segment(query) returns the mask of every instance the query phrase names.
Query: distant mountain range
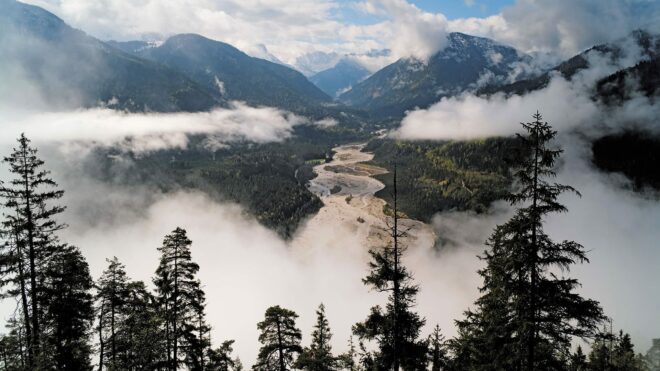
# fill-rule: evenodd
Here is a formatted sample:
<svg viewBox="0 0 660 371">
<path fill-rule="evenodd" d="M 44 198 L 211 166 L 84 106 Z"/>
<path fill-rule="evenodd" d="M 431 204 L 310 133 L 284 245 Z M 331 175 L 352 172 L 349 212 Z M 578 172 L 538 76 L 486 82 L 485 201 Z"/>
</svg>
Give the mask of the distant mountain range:
<svg viewBox="0 0 660 371">
<path fill-rule="evenodd" d="M 342 54 L 333 52 L 329 53 L 319 51 L 315 51 L 307 53 L 298 56 L 292 66 L 307 76 L 312 76 L 322 71 L 332 68 L 343 58 Z"/>
<path fill-rule="evenodd" d="M 625 84 L 631 76 L 640 80 L 645 93 L 657 95 L 657 68 L 660 37 L 639 31 L 625 40 L 596 46 L 565 61 L 553 68 L 536 75 L 520 75 L 518 67 L 530 63 L 532 57 L 489 39 L 458 33 L 449 33 L 446 47 L 425 61 L 409 58 L 400 59 L 372 74 L 363 62 L 365 57 L 387 57 L 388 50 L 370 51 L 360 55 L 316 52 L 304 55 L 296 60 L 295 69 L 285 65 L 264 48 L 259 52 L 272 61 L 251 56 L 228 44 L 193 34 L 174 35 L 160 44 L 141 41 L 103 42 L 69 26 L 58 17 L 41 8 L 11 0 L 0 0 L 0 80 L 7 83 L 0 87 L 0 97 L 3 101 L 39 99 L 51 106 L 66 108 L 105 106 L 123 110 L 167 112 L 208 110 L 236 99 L 255 106 L 273 106 L 317 119 L 331 117 L 350 126 L 361 126 L 369 116 L 369 123 L 396 122 L 409 110 L 427 107 L 443 98 L 470 91 L 483 95 L 498 93 L 521 94 L 545 87 L 553 75 L 558 73 L 568 79 L 589 65 L 589 53 L 600 53 L 615 59 L 622 55 L 624 47 L 637 46 L 645 59 L 650 60 L 606 78 L 594 88 L 602 96 L 625 100 Z M 24 83 L 19 93 L 9 90 L 14 82 Z"/>
<path fill-rule="evenodd" d="M 41 8 L 13 1 L 3 0 L 0 4 L 0 81 L 22 81 L 22 99 L 41 100 L 52 106 L 64 108 L 87 106 L 109 105 L 115 108 L 136 111 L 150 110 L 163 112 L 207 110 L 214 106 L 224 104 L 223 98 L 193 81 L 184 74 L 157 63 L 145 60 L 126 53 L 70 27 L 59 18 Z M 2 99 L 15 99 L 16 93 Z"/>
<path fill-rule="evenodd" d="M 309 108 L 331 100 L 328 96 L 305 78 L 301 73 L 283 65 L 252 57 L 228 44 L 212 40 L 196 34 L 183 34 L 170 37 L 161 46 L 140 48 L 134 52 L 140 57 L 182 72 L 197 83 L 210 90 L 214 90 L 226 100 L 240 100 L 252 105 L 261 105 L 283 107 L 295 112 L 305 113 Z"/>
<path fill-rule="evenodd" d="M 479 95 L 490 95 L 496 93 L 523 95 L 546 87 L 554 75 L 559 74 L 564 78 L 570 80 L 579 72 L 589 67 L 589 60 L 594 57 L 604 58 L 614 64 L 621 62 L 621 58 L 626 57 L 625 49 L 639 51 L 641 59 L 650 60 L 657 59 L 660 54 L 660 36 L 651 34 L 645 31 L 637 30 L 625 38 L 608 43 L 594 46 L 562 62 L 553 68 L 537 76 L 525 79 L 520 79 L 514 82 L 506 84 L 491 84 L 478 90 Z M 644 63 L 641 67 L 633 70 L 646 71 L 645 66 L 652 66 L 654 63 Z"/>
<path fill-rule="evenodd" d="M 448 45 L 426 61 L 411 58 L 401 59 L 377 72 L 370 77 L 339 96 L 340 101 L 350 106 L 370 111 L 377 117 L 401 117 L 405 111 L 418 107 L 424 108 L 438 101 L 443 97 L 455 95 L 470 89 L 475 89 L 482 85 L 495 82 L 505 82 L 513 71 L 515 64 L 528 62 L 530 57 L 519 52 L 514 48 L 502 45 L 491 40 L 459 33 L 450 33 L 448 37 Z"/>
<path fill-rule="evenodd" d="M 309 80 L 331 97 L 337 97 L 342 93 L 348 90 L 372 74 L 364 66 L 349 57 L 344 57 L 334 66 L 328 69 L 312 75 Z"/>
<path fill-rule="evenodd" d="M 123 110 L 168 112 L 207 110 L 215 106 L 221 106 L 230 100 L 240 100 L 252 105 L 275 106 L 299 113 L 319 114 L 319 106 L 331 102 L 331 98 L 306 79 L 301 73 L 283 65 L 251 57 L 230 45 L 192 34 L 175 35 L 160 45 L 139 41 L 105 43 L 69 26 L 56 16 L 41 8 L 10 0 L 2 0 L 0 5 L 0 75 L 3 81 L 19 80 L 26 82 L 52 105 L 59 107 L 84 107 L 104 105 Z"/>
</svg>

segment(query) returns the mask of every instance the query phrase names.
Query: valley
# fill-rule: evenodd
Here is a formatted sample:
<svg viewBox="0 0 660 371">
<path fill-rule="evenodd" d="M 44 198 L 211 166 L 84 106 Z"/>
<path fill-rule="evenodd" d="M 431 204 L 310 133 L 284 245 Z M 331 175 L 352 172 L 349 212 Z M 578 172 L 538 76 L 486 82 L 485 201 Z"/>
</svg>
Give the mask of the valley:
<svg viewBox="0 0 660 371">
<path fill-rule="evenodd" d="M 497 9 L 486 0 L 454 2 L 463 12 L 448 12 L 444 3 L 412 0 L 189 1 L 185 2 L 0 0 L 0 325 L 0 370 L 382 371 L 591 370 L 660 371 L 660 295 L 655 295 L 660 277 L 660 171 L 660 1 L 513 0 Z M 643 355 L 652 339 L 656 352 Z"/>
<path fill-rule="evenodd" d="M 366 144 L 349 144 L 336 147 L 334 158 L 330 163 L 317 165 L 313 168 L 317 176 L 309 182 L 308 188 L 321 199 L 323 205 L 318 212 L 301 226 L 300 232 L 292 242 L 293 246 L 312 246 L 320 228 L 329 225 L 338 224 L 337 229 L 351 231 L 358 236 L 361 246 L 370 247 L 386 246 L 392 241 L 389 236 L 387 223 L 390 218 L 385 215 L 386 202 L 374 195 L 386 186 L 372 176 L 389 174 L 386 169 L 368 164 L 373 158 L 373 154 L 362 151 Z M 401 219 L 402 229 L 409 230 L 409 239 L 416 240 L 426 246 L 432 246 L 435 240 L 434 232 L 430 226 L 422 222 L 410 219 Z"/>
</svg>

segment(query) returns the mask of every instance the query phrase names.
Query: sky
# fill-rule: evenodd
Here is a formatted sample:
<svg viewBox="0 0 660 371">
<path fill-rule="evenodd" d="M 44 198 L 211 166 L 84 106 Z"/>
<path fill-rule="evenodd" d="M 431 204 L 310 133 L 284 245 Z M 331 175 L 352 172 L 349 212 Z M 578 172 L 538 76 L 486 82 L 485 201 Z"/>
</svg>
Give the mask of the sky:
<svg viewBox="0 0 660 371">
<path fill-rule="evenodd" d="M 209 147 L 244 140 L 260 143 L 287 139 L 296 125 L 315 124 L 277 109 L 236 104 L 226 109 L 194 114 L 129 114 L 103 109 L 40 113 L 19 119 L 1 111 L 0 153 L 6 154 L 18 133 L 25 131 L 45 153 L 55 177 L 66 190 L 67 222 L 71 227 L 64 239 L 82 247 L 96 278 L 109 256 L 116 255 L 126 263 L 131 277 L 148 281 L 155 268 L 159 240 L 176 225 L 188 225 L 209 297 L 209 315 L 218 339 L 237 338 L 237 352 L 249 365 L 257 349 L 256 322 L 262 318 L 264 307 L 278 302 L 297 311 L 306 337 L 310 331 L 315 306 L 323 299 L 336 332 L 335 349 L 342 351 L 351 325 L 362 318 L 379 298 L 366 290 L 361 281 L 367 266 L 352 232 L 329 225 L 315 236 L 318 243 L 303 255 L 243 212 L 239 205 L 213 202 L 200 194 L 163 195 L 148 187 L 134 189 L 98 183 L 85 173 L 80 159 L 96 146 L 114 146 L 137 154 L 165 148 L 187 148 L 187 134 L 207 134 Z M 392 58 L 412 57 L 425 58 L 443 47 L 445 33 L 455 31 L 489 37 L 529 53 L 551 53 L 563 59 L 593 45 L 619 38 L 640 27 L 660 24 L 660 2 L 648 0 L 449 0 L 118 0 L 24 0 L 50 10 L 75 27 L 103 40 L 161 39 L 175 33 L 192 32 L 233 44 L 248 52 L 257 54 L 260 45 L 288 64 L 310 51 L 356 53 L 385 48 L 392 50 Z M 640 351 L 648 349 L 651 338 L 660 335 L 660 323 L 653 322 L 660 310 L 660 296 L 645 293 L 660 276 L 655 264 L 658 260 L 660 203 L 622 190 L 625 180 L 595 172 L 583 150 L 589 146 L 566 142 L 568 166 L 561 169 L 559 180 L 575 185 L 585 196 L 581 200 L 567 199 L 571 213 L 549 220 L 548 231 L 558 238 L 576 239 L 589 248 L 592 263 L 574 271 L 584 285 L 584 293 L 601 301 L 617 326 L 630 332 Z M 528 119 L 527 107 L 540 107 L 555 128 L 568 132 L 581 127 L 586 136 L 624 131 L 629 121 L 657 122 L 658 107 L 641 96 L 612 113 L 590 101 L 586 86 L 626 65 L 609 66 L 602 60 L 570 83 L 558 78 L 541 91 L 522 97 L 480 97 L 467 95 L 441 100 L 427 109 L 409 112 L 397 134 L 404 139 L 461 139 L 514 134 L 518 122 Z M 466 213 L 438 214 L 433 223 L 438 231 L 461 247 L 443 255 L 419 248 L 411 258 L 411 268 L 423 285 L 418 308 L 431 324 L 440 323 L 447 337 L 455 334 L 452 323 L 476 298 L 478 255 L 489 232 L 511 211 L 494 209 L 493 213 L 477 217 Z M 226 296 L 244 305 L 226 305 Z"/>
<path fill-rule="evenodd" d="M 297 58 L 311 52 L 363 54 L 372 49 L 391 49 L 391 56 L 376 63 L 378 68 L 399 58 L 413 57 L 425 59 L 444 47 L 446 33 L 456 31 L 491 38 L 517 48 L 522 52 L 552 54 L 560 58 L 567 58 L 594 45 L 622 37 L 638 28 L 660 28 L 660 2 L 653 0 L 375 0 L 191 0 L 184 1 L 174 0 L 24 0 L 48 9 L 75 27 L 103 40 L 144 40 L 161 41 L 172 34 L 192 32 L 229 43 L 254 56 L 265 57 L 269 53 L 285 63 L 295 65 Z"/>
</svg>

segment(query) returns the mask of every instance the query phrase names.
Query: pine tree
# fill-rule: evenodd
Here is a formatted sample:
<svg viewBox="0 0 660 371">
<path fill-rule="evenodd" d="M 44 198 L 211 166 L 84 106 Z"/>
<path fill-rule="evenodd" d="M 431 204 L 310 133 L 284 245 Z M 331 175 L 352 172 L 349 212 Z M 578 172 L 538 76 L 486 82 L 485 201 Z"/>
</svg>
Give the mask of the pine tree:
<svg viewBox="0 0 660 371">
<path fill-rule="evenodd" d="M 445 370 L 447 366 L 448 362 L 448 358 L 445 343 L 445 339 L 441 332 L 439 325 L 436 325 L 432 333 L 429 338 L 429 359 L 431 366 L 431 371 L 438 371 Z"/>
<path fill-rule="evenodd" d="M 557 132 L 536 113 L 533 122 L 521 124 L 527 133 L 518 137 L 526 150 L 513 174 L 517 180 L 518 191 L 509 196 L 509 201 L 518 207 L 514 216 L 506 223 L 497 227 L 488 242 L 489 250 L 483 255 L 487 265 L 480 273 L 484 279 L 483 294 L 473 311 L 468 311 L 465 321 L 458 321 L 460 337 L 453 344 L 462 344 L 457 351 L 472 362 L 474 368 L 488 367 L 488 359 L 506 369 L 522 369 L 531 370 L 563 367 L 561 354 L 566 353 L 572 337 L 588 337 L 594 335 L 598 325 L 605 318 L 597 301 L 582 298 L 575 290 L 579 285 L 578 281 L 556 273 L 567 273 L 573 264 L 588 262 L 584 248 L 574 241 L 553 242 L 543 230 L 544 217 L 552 213 L 562 213 L 568 210 L 556 200 L 564 192 L 576 192 L 572 187 L 549 182 L 555 175 L 553 168 L 562 151 L 552 147 Z"/>
<path fill-rule="evenodd" d="M 309 347 L 304 348 L 296 363 L 296 368 L 309 371 L 331 371 L 339 368 L 338 358 L 333 356 L 330 341 L 332 337 L 325 311 L 325 306 L 321 303 L 316 313 L 317 319 L 312 336 L 312 341 Z"/>
<path fill-rule="evenodd" d="M 601 332 L 592 346 L 592 349 L 589 355 L 589 363 L 588 370 L 599 371 L 604 370 L 627 371 L 646 371 L 647 367 L 644 358 L 641 354 L 636 354 L 630 336 L 620 331 L 619 334 L 613 334 L 610 327 L 609 331 L 605 330 Z"/>
<path fill-rule="evenodd" d="M 105 364 L 109 370 L 117 370 L 122 368 L 121 353 L 125 348 L 118 334 L 124 318 L 124 309 L 129 293 L 128 289 L 129 279 L 125 271 L 124 265 L 120 263 L 116 256 L 111 259 L 107 259 L 108 266 L 99 279 L 97 285 L 97 292 L 96 299 L 99 304 L 99 316 L 98 320 L 99 342 L 99 370 L 103 369 Z"/>
<path fill-rule="evenodd" d="M 44 348 L 48 348 L 51 359 L 48 363 L 58 370 L 91 370 L 91 356 L 92 352 L 89 340 L 90 333 L 94 316 L 93 299 L 91 292 L 93 284 L 87 263 L 79 250 L 75 247 L 67 245 L 58 246 L 57 251 L 48 263 L 46 274 L 47 280 L 42 291 L 45 313 L 43 327 L 49 330 L 45 338 Z"/>
<path fill-rule="evenodd" d="M 125 349 L 121 364 L 124 370 L 145 370 L 162 369 L 162 357 L 165 352 L 165 346 L 161 330 L 163 321 L 159 313 L 155 298 L 146 288 L 142 280 L 128 283 L 127 288 L 128 294 L 123 304 L 123 318 L 120 331 Z"/>
<path fill-rule="evenodd" d="M 344 353 L 339 356 L 339 360 L 341 365 L 341 368 L 345 369 L 349 371 L 358 371 L 359 369 L 358 363 L 356 361 L 357 356 L 358 358 L 358 353 L 355 345 L 353 340 L 353 336 L 351 335 L 348 342 L 348 352 Z"/>
<path fill-rule="evenodd" d="M 4 200 L 3 205 L 7 211 L 3 225 L 4 233 L 9 234 L 13 243 L 8 245 L 11 251 L 8 255 L 6 248 L 4 256 L 9 255 L 10 259 L 1 259 L 11 265 L 2 269 L 11 272 L 20 292 L 23 316 L 27 333 L 25 339 L 28 350 L 28 364 L 34 367 L 45 367 L 43 358 L 45 355 L 40 354 L 42 337 L 45 333 L 40 320 L 44 316 L 40 301 L 43 297 L 44 270 L 58 242 L 54 233 L 64 227 L 52 218 L 62 212 L 64 207 L 50 204 L 63 196 L 63 191 L 57 189 L 57 185 L 49 176 L 49 172 L 42 169 L 44 162 L 37 157 L 37 150 L 30 146 L 30 141 L 23 133 L 18 140 L 18 147 L 2 161 L 9 165 L 9 171 L 15 177 L 0 188 L 0 195 Z"/>
<path fill-rule="evenodd" d="M 10 317 L 7 322 L 6 327 L 10 332 L 0 336 L 0 358 L 2 362 L 3 370 L 27 370 L 28 366 L 28 351 L 25 340 L 26 335 L 26 331 L 23 326 L 23 322 Z"/>
<path fill-rule="evenodd" d="M 587 358 L 583 351 L 581 346 L 578 346 L 575 352 L 571 354 L 569 360 L 569 364 L 568 371 L 587 371 L 588 367 Z"/>
<path fill-rule="evenodd" d="M 209 350 L 209 361 L 206 370 L 211 371 L 229 371 L 236 370 L 236 368 L 241 361 L 232 358 L 234 340 L 227 340 L 222 343 L 221 346 L 216 349 Z"/>
<path fill-rule="evenodd" d="M 293 364 L 295 356 L 301 353 L 302 349 L 300 345 L 301 337 L 301 332 L 296 326 L 295 321 L 298 316 L 295 312 L 278 306 L 274 306 L 266 309 L 264 321 L 258 323 L 257 327 L 261 332 L 259 337 L 259 341 L 262 345 L 259 351 L 257 360 L 252 369 L 256 371 L 287 371 Z"/>
<path fill-rule="evenodd" d="M 186 350 L 186 362 L 190 370 L 205 370 L 205 367 L 208 362 L 208 354 L 211 345 L 209 335 L 211 328 L 206 324 L 205 310 L 206 304 L 205 293 L 201 288 L 201 284 L 198 280 L 191 297 L 190 304 L 192 317 L 187 329 L 185 332 L 187 345 Z"/>
<path fill-rule="evenodd" d="M 189 240 L 184 229 L 176 228 L 173 232 L 165 237 L 162 246 L 158 249 L 161 253 L 161 257 L 154 281 L 161 313 L 164 319 L 165 346 L 168 366 L 170 370 L 177 370 L 180 364 L 185 360 L 190 363 L 202 361 L 197 358 L 207 350 L 207 342 L 203 341 L 199 344 L 193 339 L 198 339 L 200 335 L 199 330 L 202 330 L 202 337 L 208 331 L 198 325 L 201 314 L 203 319 L 203 292 L 198 281 L 195 277 L 199 269 L 198 265 L 192 261 L 190 250 L 191 240 Z M 183 348 L 183 353 L 179 351 Z"/>
<path fill-rule="evenodd" d="M 447 343 L 454 356 L 451 362 L 451 369 L 462 370 L 478 370 L 482 369 L 505 370 L 515 370 L 520 369 L 520 359 L 518 346 L 519 340 L 515 327 L 514 315 L 516 311 L 511 304 L 510 289 L 517 286 L 514 278 L 508 271 L 509 267 L 506 262 L 508 258 L 506 247 L 502 242 L 502 231 L 496 230 L 486 243 L 491 249 L 486 251 L 482 259 L 488 262 L 485 268 L 478 271 L 484 282 L 480 290 L 483 294 L 475 303 L 475 309 L 465 311 L 465 319 L 456 321 L 458 336 Z"/>
<path fill-rule="evenodd" d="M 402 256 L 406 249 L 399 240 L 407 235 L 399 224 L 400 217 L 397 202 L 397 175 L 395 166 L 393 174 L 393 205 L 392 222 L 389 226 L 389 232 L 391 239 L 391 244 L 380 249 L 371 249 L 370 253 L 372 260 L 369 264 L 371 271 L 363 282 L 377 291 L 389 293 L 388 302 L 384 311 L 380 306 L 373 307 L 368 317 L 365 321 L 354 326 L 354 332 L 361 340 L 376 341 L 379 348 L 372 358 L 378 370 L 417 370 L 422 368 L 426 365 L 427 341 L 419 339 L 420 331 L 425 322 L 418 314 L 412 311 L 415 301 L 415 297 L 419 289 L 412 281 L 412 276 L 402 263 Z"/>
</svg>

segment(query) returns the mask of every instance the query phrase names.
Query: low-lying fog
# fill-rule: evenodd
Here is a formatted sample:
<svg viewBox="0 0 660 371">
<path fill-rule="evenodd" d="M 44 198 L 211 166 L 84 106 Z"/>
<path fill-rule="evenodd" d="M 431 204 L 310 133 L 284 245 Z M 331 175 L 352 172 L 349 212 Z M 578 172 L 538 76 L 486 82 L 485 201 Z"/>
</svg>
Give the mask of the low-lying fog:
<svg viewBox="0 0 660 371">
<path fill-rule="evenodd" d="M 193 242 L 192 257 L 201 266 L 199 275 L 208 296 L 207 312 L 215 345 L 226 339 L 236 339 L 235 351 L 248 366 L 254 361 L 259 345 L 256 325 L 269 305 L 281 305 L 297 312 L 306 345 L 315 318 L 314 311 L 321 301 L 326 305 L 336 352 L 345 351 L 352 324 L 366 317 L 369 307 L 384 300 L 383 295 L 370 291 L 360 282 L 367 272 L 367 249 L 350 232 L 332 224 L 315 230 L 315 244 L 294 247 L 252 219 L 237 205 L 215 202 L 204 195 L 190 191 L 164 195 L 142 186 L 127 187 L 104 185 L 85 175 L 80 161 L 93 145 L 115 145 L 140 152 L 168 148 L 186 148 L 186 133 L 206 134 L 225 146 L 238 139 L 262 142 L 282 140 L 290 136 L 293 125 L 314 124 L 279 110 L 235 104 L 232 108 L 209 113 L 168 115 L 128 114 L 102 109 L 60 113 L 17 113 L 1 115 L 0 153 L 6 155 L 22 131 L 33 140 L 66 194 L 63 203 L 69 206 L 62 219 L 71 226 L 62 235 L 64 240 L 80 247 L 89 261 L 94 278 L 98 278 L 108 257 L 117 256 L 133 279 L 150 282 L 159 260 L 156 249 L 165 235 L 179 225 L 187 230 Z M 569 213 L 548 218 L 547 229 L 556 240 L 573 239 L 587 247 L 592 263 L 574 268 L 573 274 L 581 280 L 584 294 L 600 301 L 616 327 L 631 333 L 639 351 L 647 351 L 652 337 L 660 337 L 660 297 L 657 285 L 660 280 L 660 206 L 657 195 L 636 194 L 626 190 L 626 180 L 622 176 L 601 174 L 591 166 L 588 139 L 603 133 L 620 131 L 628 125 L 657 121 L 658 108 L 641 96 L 613 113 L 606 113 L 587 98 L 584 86 L 556 79 L 545 89 L 522 98 L 493 97 L 489 99 L 468 96 L 444 100 L 428 109 L 410 113 L 396 134 L 403 138 L 473 138 L 488 135 L 511 135 L 537 108 L 562 134 L 559 141 L 566 151 L 560 164 L 558 181 L 575 186 L 584 197 L 565 196 Z M 427 320 L 426 332 L 438 322 L 447 336 L 455 335 L 453 324 L 477 297 L 480 281 L 476 271 L 481 264 L 476 256 L 484 249 L 483 243 L 496 224 L 504 221 L 511 211 L 504 203 L 496 203 L 489 214 L 479 216 L 455 212 L 438 214 L 432 222 L 441 241 L 436 248 L 411 245 L 405 260 L 421 287 L 417 309 Z M 4 318 L 11 314 L 15 303 L 6 300 L 2 305 Z M 8 176 L 3 165 L 0 178 Z"/>
</svg>

